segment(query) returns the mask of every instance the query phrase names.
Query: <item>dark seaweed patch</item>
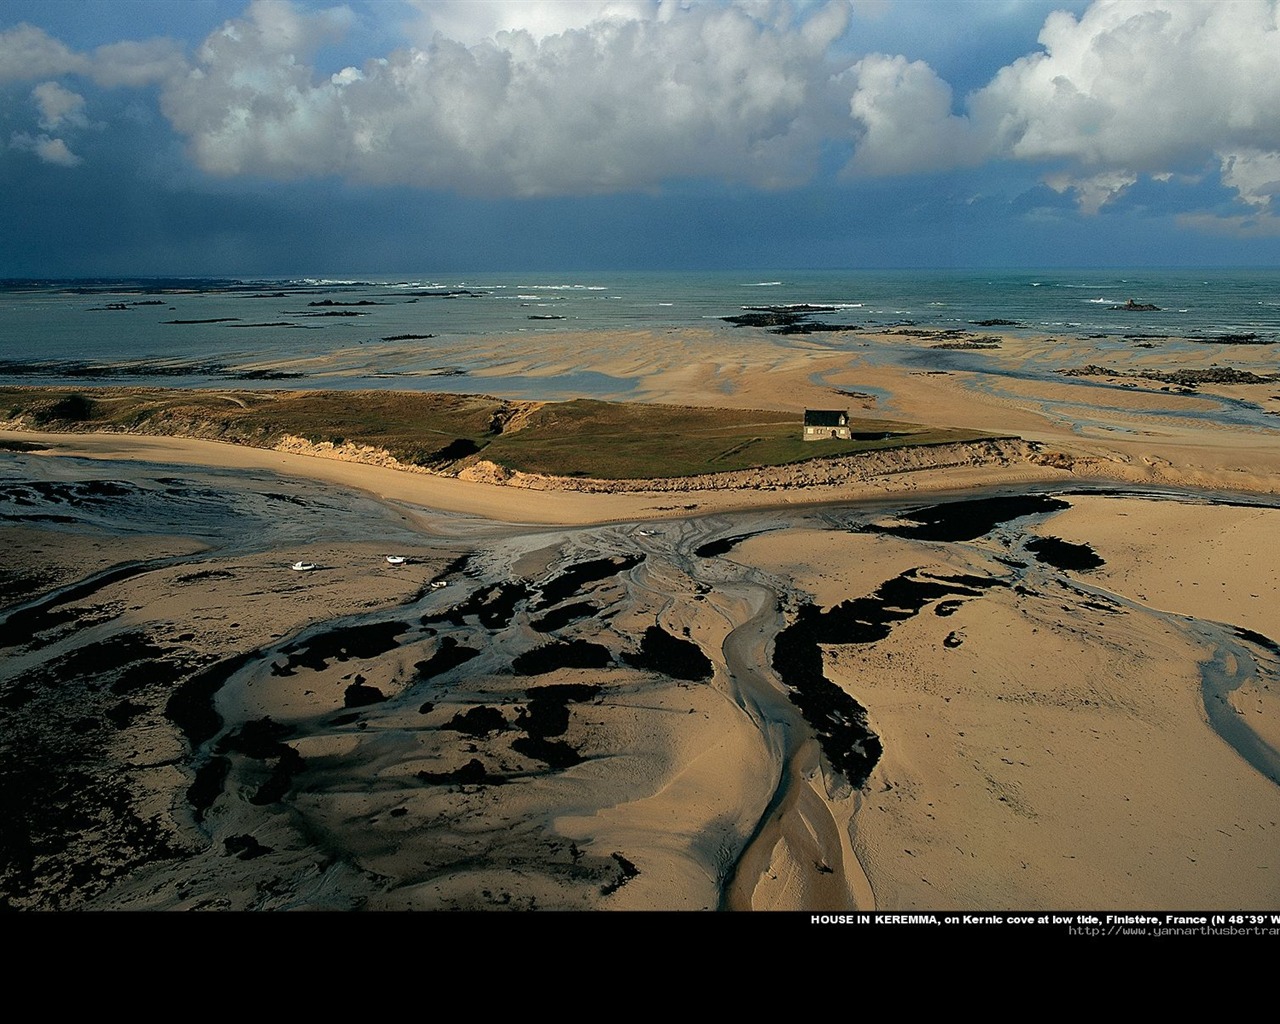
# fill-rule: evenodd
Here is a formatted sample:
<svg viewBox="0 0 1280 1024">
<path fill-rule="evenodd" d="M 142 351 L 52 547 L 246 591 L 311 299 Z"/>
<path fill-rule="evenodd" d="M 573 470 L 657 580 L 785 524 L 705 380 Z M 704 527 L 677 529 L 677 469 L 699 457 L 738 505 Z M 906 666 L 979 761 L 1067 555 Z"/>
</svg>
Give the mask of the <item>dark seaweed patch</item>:
<svg viewBox="0 0 1280 1024">
<path fill-rule="evenodd" d="M 570 567 L 541 587 L 541 599 L 536 607 L 540 610 L 551 606 L 571 596 L 578 594 L 582 587 L 630 570 L 644 561 L 644 554 L 603 558 L 588 561 Z"/>
<path fill-rule="evenodd" d="M 221 730 L 223 723 L 214 706 L 213 698 L 230 677 L 251 661 L 263 656 L 257 649 L 221 660 L 194 674 L 180 685 L 169 698 L 164 710 L 165 716 L 182 731 L 189 745 L 194 749 L 213 737 Z"/>
<path fill-rule="evenodd" d="M 112 762 L 100 713 L 80 716 L 81 700 L 59 693 L 59 698 L 19 712 L 19 720 L 10 719 L 0 731 L 0 908 L 60 909 L 72 906 L 105 890 L 116 880 L 148 863 L 171 859 L 182 853 L 166 817 L 140 808 L 132 788 L 133 772 Z"/>
<path fill-rule="evenodd" d="M 455 714 L 452 719 L 440 728 L 459 732 L 476 737 L 485 737 L 493 732 L 504 731 L 510 728 L 502 712 L 499 708 L 480 705 Z"/>
<path fill-rule="evenodd" d="M 711 541 L 697 547 L 694 552 L 697 557 L 714 557 L 727 553 L 739 543 L 757 534 L 747 533 L 726 537 Z"/>
<path fill-rule="evenodd" d="M 1259 337 L 1256 333 L 1228 333 L 1207 337 L 1189 336 L 1186 340 L 1203 343 L 1263 345 L 1276 344 L 1275 339 Z"/>
<path fill-rule="evenodd" d="M 242 371 L 228 374 L 232 379 L 241 380 L 266 380 L 264 381 L 295 379 L 304 377 L 305 373 L 260 369 Z M 291 328 L 298 328 L 300 325 L 286 324 Z"/>
<path fill-rule="evenodd" d="M 941 582 L 953 584 L 959 587 L 979 591 L 995 587 L 1005 587 L 1009 585 L 1007 581 L 997 578 L 973 574 L 947 574 L 931 573 L 930 578 Z M 968 592 L 964 596 L 974 596 Z"/>
<path fill-rule="evenodd" d="M 638 868 L 630 861 L 620 853 L 614 852 L 611 856 L 618 868 L 618 874 L 614 879 L 600 888 L 602 895 L 611 895 L 640 873 Z"/>
<path fill-rule="evenodd" d="M 597 614 L 599 610 L 592 604 L 584 601 L 563 605 L 550 611 L 541 617 L 529 623 L 531 629 L 543 633 L 554 632 L 572 623 Z"/>
<path fill-rule="evenodd" d="M 387 697 L 378 688 L 359 682 L 353 682 L 344 690 L 344 708 L 358 708 L 386 701 Z"/>
<path fill-rule="evenodd" d="M 569 717 L 568 704 L 585 702 L 593 699 L 601 692 L 601 687 L 588 684 L 562 684 L 544 686 L 528 691 L 529 697 L 526 707 L 517 717 L 516 726 L 524 731 L 531 737 L 543 738 L 562 735 L 567 731 Z"/>
<path fill-rule="evenodd" d="M 463 766 L 451 772 L 438 772 L 419 771 L 416 776 L 428 784 L 474 784 L 499 785 L 507 781 L 504 777 L 489 774 L 480 760 L 473 758 Z"/>
<path fill-rule="evenodd" d="M 573 748 L 565 742 L 549 740 L 534 736 L 525 736 L 512 741 L 512 748 L 520 753 L 544 762 L 553 770 L 562 770 L 582 762 L 582 756 Z"/>
<path fill-rule="evenodd" d="M 236 752 L 257 760 L 268 760 L 272 758 L 283 756 L 284 752 L 292 748 L 280 741 L 294 734 L 294 727 L 274 722 L 269 716 L 261 719 L 248 721 L 221 739 L 216 748 L 221 752 Z"/>
<path fill-rule="evenodd" d="M 152 686 L 170 687 L 187 671 L 181 663 L 168 659 L 136 662 L 124 668 L 110 687 L 111 692 L 117 695 L 132 693 Z M 162 654 L 166 652 L 161 648 L 155 648 Z"/>
<path fill-rule="evenodd" d="M 641 642 L 640 649 L 636 654 L 623 654 L 623 661 L 636 668 L 655 672 L 678 679 L 698 681 L 710 679 L 714 673 L 713 665 L 697 644 L 690 640 L 674 636 L 656 624 L 647 628 Z"/>
<path fill-rule="evenodd" d="M 117 703 L 104 712 L 104 716 L 118 729 L 123 729 L 133 722 L 137 717 L 146 712 L 149 708 L 133 703 L 127 699 Z"/>
<path fill-rule="evenodd" d="M 155 645 L 144 632 L 135 630 L 119 633 L 107 639 L 85 644 L 51 661 L 29 674 L 28 679 L 48 686 L 67 687 L 76 683 L 96 687 L 113 675 L 120 673 L 112 688 L 118 694 L 140 688 L 150 681 L 150 673 L 154 672 L 157 680 L 171 681 L 177 674 L 176 666 L 161 660 L 171 653 L 169 649 Z"/>
<path fill-rule="evenodd" d="M 204 820 L 205 813 L 221 793 L 231 766 L 228 758 L 215 755 L 198 768 L 193 781 L 186 791 L 186 797 L 193 810 L 194 819 L 198 823 Z"/>
<path fill-rule="evenodd" d="M 579 639 L 567 642 L 552 642 L 522 653 L 513 660 L 512 668 L 515 673 L 521 675 L 535 675 L 544 674 L 563 668 L 603 668 L 612 664 L 612 657 L 608 649 L 602 645 Z"/>
<path fill-rule="evenodd" d="M 1239 638 L 1245 640 L 1276 654 L 1280 655 L 1280 644 L 1266 636 L 1260 633 L 1244 627 L 1234 627 L 1234 631 Z"/>
<path fill-rule="evenodd" d="M 305 762 L 295 749 L 281 741 L 295 732 L 293 727 L 275 722 L 268 717 L 247 722 L 220 740 L 217 747 L 219 753 L 236 752 L 255 760 L 275 761 L 266 780 L 249 799 L 254 805 L 264 805 L 277 802 L 288 792 L 294 776 L 303 770 Z"/>
<path fill-rule="evenodd" d="M 0 569 L 0 603 L 5 605 L 18 604 L 30 599 L 34 593 L 47 585 L 56 578 L 53 574 L 18 570 Z"/>
<path fill-rule="evenodd" d="M 823 613 L 830 625 L 825 631 L 826 643 L 872 643 L 889 636 L 893 623 L 913 617 L 926 605 L 947 596 L 978 597 L 981 591 L 936 580 L 916 578 L 912 570 L 881 585 L 873 595 L 844 602 Z M 990 585 L 1000 585 L 1002 581 L 993 580 Z"/>
<path fill-rule="evenodd" d="M 250 803 L 260 806 L 276 803 L 283 799 L 291 787 L 293 778 L 305 768 L 305 761 L 297 751 L 289 747 L 285 747 L 285 752 L 272 768 L 269 777 L 249 799 Z"/>
<path fill-rule="evenodd" d="M 1068 542 L 1056 537 L 1032 537 L 1026 541 L 1025 547 L 1033 552 L 1038 561 L 1063 570 L 1088 571 L 1104 565 L 1105 561 L 1087 544 L 1080 544 Z"/>
<path fill-rule="evenodd" d="M 506 582 L 476 591 L 464 602 L 451 608 L 425 617 L 421 620 L 424 625 L 446 622 L 461 626 L 467 617 L 475 616 L 481 624 L 490 629 L 501 629 L 510 623 L 517 604 L 529 596 L 529 588 L 521 582 Z"/>
<path fill-rule="evenodd" d="M 899 518 L 915 525 L 878 526 L 873 524 L 861 527 L 858 532 L 881 533 L 909 539 L 952 542 L 973 540 L 988 533 L 997 526 L 1019 518 L 1064 510 L 1071 506 L 1067 502 L 1046 495 L 1023 495 L 1019 496 L 982 498 L 950 502 L 926 507 L 902 514 Z"/>
<path fill-rule="evenodd" d="M 862 787 L 883 752 L 881 740 L 868 726 L 866 708 L 824 677 L 820 644 L 824 635 L 822 613 L 813 605 L 804 605 L 796 621 L 777 635 L 772 666 L 790 690 L 790 698 L 816 733 L 825 756 L 835 769 L 843 773 L 854 786 Z"/>
<path fill-rule="evenodd" d="M 254 836 L 247 834 L 240 834 L 227 837 L 224 841 L 224 847 L 227 852 L 241 860 L 250 860 L 274 852 L 272 848 L 262 845 Z"/>
<path fill-rule="evenodd" d="M 427 680 L 443 674 L 465 663 L 481 653 L 479 649 L 460 644 L 457 639 L 451 636 L 444 636 L 440 641 L 435 652 L 428 658 L 415 664 L 419 680 Z"/>
<path fill-rule="evenodd" d="M 0 707 L 8 711 L 16 711 L 30 703 L 36 696 L 35 692 L 29 687 L 21 683 L 13 685 L 0 695 Z"/>
<path fill-rule="evenodd" d="M 30 481 L 0 489 L 0 497 L 20 506 L 33 506 L 42 502 L 73 507 L 83 507 L 95 504 L 98 499 L 122 497 L 143 493 L 141 489 L 127 482 L 107 480 L 89 480 L 76 482 L 42 481 Z"/>
<path fill-rule="evenodd" d="M 50 629 L 79 617 L 81 611 L 68 605 L 78 602 L 109 585 L 150 571 L 154 566 L 150 564 L 124 566 L 101 573 L 46 597 L 39 602 L 13 612 L 4 620 L 0 635 L 0 648 L 15 647 L 29 640 L 33 635 Z"/>
<path fill-rule="evenodd" d="M 173 581 L 176 584 L 187 584 L 197 582 L 222 580 L 235 578 L 235 574 L 226 570 L 211 569 L 196 572 L 175 577 Z"/>
<path fill-rule="evenodd" d="M 824 612 L 810 603 L 802 606 L 794 623 L 779 632 L 775 640 L 773 667 L 790 692 L 790 698 L 816 733 L 826 759 L 856 787 L 863 786 L 883 751 L 880 739 L 868 726 L 866 709 L 824 675 L 821 644 L 873 643 L 889 635 L 893 623 L 916 616 L 928 603 L 950 595 L 977 597 L 988 587 L 1007 586 L 1004 580 L 967 575 L 955 578 L 963 583 L 932 579 L 917 579 L 914 570 L 883 583 L 873 596 L 846 601 Z"/>
<path fill-rule="evenodd" d="M 585 684 L 564 684 L 539 687 L 529 691 L 528 703 L 518 716 L 516 726 L 527 734 L 511 742 L 513 750 L 546 763 L 553 770 L 561 770 L 582 762 L 582 756 L 566 742 L 548 738 L 562 735 L 567 731 L 569 720 L 568 704 L 592 700 L 600 691 L 601 687 Z"/>
<path fill-rule="evenodd" d="M 346 661 L 352 658 L 372 658 L 398 647 L 396 638 L 408 631 L 411 627 L 405 622 L 377 622 L 335 629 L 286 646 L 281 649 L 288 657 L 283 666 L 273 664 L 271 671 L 274 676 L 290 676 L 300 667 L 322 672 L 329 660 Z"/>
</svg>

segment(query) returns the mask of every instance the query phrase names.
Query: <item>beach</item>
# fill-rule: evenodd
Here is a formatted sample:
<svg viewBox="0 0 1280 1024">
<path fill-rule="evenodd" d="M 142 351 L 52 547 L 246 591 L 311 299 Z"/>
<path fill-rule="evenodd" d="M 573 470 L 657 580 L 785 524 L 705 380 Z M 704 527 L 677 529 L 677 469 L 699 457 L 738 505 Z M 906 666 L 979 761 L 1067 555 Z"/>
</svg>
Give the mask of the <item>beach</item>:
<svg viewBox="0 0 1280 1024">
<path fill-rule="evenodd" d="M 721 331 L 554 333 L 504 345 L 501 366 L 469 374 L 478 393 L 489 376 L 629 379 L 628 400 L 795 413 L 811 407 L 991 434 L 996 440 L 892 450 L 811 463 L 636 484 L 495 472 L 478 459 L 457 476 L 395 468 L 340 444 L 295 443 L 270 449 L 154 433 L 66 433 L 7 423 L 2 481 L 7 549 L 0 700 L 5 717 L 7 905 L 18 909 L 723 910 L 1272 909 L 1280 896 L 1279 552 L 1267 540 L 1280 528 L 1280 401 L 1271 346 L 1198 343 L 1161 349 L 994 330 L 996 348 L 938 349 L 952 334 L 777 337 L 745 328 L 727 354 Z M 1219 367 L 1257 375 L 1258 381 L 1181 383 L 1167 375 Z"/>
</svg>

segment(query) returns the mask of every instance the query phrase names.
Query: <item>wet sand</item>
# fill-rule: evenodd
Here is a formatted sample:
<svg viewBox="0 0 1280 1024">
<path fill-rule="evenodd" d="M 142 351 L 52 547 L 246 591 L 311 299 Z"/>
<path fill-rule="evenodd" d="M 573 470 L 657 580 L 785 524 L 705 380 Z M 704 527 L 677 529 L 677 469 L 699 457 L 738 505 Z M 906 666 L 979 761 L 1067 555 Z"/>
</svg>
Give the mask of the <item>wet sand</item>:
<svg viewBox="0 0 1280 1024">
<path fill-rule="evenodd" d="M 934 909 L 1273 908 L 1280 893 L 1280 788 L 1272 764 L 1280 733 L 1276 533 L 1279 456 L 1263 412 L 1233 427 L 1150 411 L 1151 395 L 1126 389 L 917 374 L 912 368 L 856 364 L 817 345 L 778 352 L 760 344 L 717 374 L 734 380 L 733 403 L 830 404 L 832 380 L 878 388 L 881 412 L 975 425 L 1005 423 L 1072 458 L 1061 466 L 930 467 L 821 488 L 677 495 L 532 491 L 178 439 L 89 436 L 42 438 L 50 452 L 4 454 L 0 500 L 11 575 L 0 614 L 0 753 L 7 782 L 2 897 L 16 909 Z M 710 378 L 693 358 L 685 370 L 652 368 L 653 398 L 705 401 Z M 938 493 L 1001 487 L 1014 504 L 922 512 Z M 1076 428 L 1055 395 L 1060 386 L 1114 429 Z M 1165 493 L 1079 491 L 1097 480 L 1164 484 Z M 620 342 L 592 366 L 638 353 Z"/>
</svg>

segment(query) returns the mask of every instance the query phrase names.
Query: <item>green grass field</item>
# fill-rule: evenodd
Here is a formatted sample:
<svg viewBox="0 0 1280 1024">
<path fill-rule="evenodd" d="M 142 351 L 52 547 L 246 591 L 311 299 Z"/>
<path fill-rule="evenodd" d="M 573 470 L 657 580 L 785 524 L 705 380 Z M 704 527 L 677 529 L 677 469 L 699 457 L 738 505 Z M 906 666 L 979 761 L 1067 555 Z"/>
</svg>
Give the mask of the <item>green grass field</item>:
<svg viewBox="0 0 1280 1024">
<path fill-rule="evenodd" d="M 539 405 L 480 396 L 374 391 L 190 391 L 174 389 L 80 388 L 0 388 L 0 414 L 37 430 L 100 429 L 214 439 L 268 448 L 287 433 L 313 442 L 352 443 L 383 449 L 401 461 L 450 472 L 481 458 L 523 472 L 608 479 L 638 479 L 687 476 L 782 464 L 878 449 L 989 438 L 979 432 L 922 427 L 884 420 L 852 419 L 855 441 L 803 442 L 800 414 L 791 412 L 702 408 L 579 400 Z"/>
</svg>

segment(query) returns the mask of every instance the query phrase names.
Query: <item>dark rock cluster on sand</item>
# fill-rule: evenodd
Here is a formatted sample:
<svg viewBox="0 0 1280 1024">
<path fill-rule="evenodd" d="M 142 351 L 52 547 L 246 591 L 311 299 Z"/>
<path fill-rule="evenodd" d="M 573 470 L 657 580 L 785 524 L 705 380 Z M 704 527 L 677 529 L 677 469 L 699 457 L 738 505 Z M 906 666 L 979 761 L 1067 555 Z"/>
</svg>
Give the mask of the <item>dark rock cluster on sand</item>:
<svg viewBox="0 0 1280 1024">
<path fill-rule="evenodd" d="M 1184 387 L 1192 387 L 1202 384 L 1231 385 L 1265 384 L 1280 380 L 1280 375 L 1260 375 L 1253 372 L 1230 367 L 1214 366 L 1202 369 L 1181 369 L 1174 371 L 1127 371 L 1090 364 L 1084 366 L 1061 369 L 1056 372 L 1066 376 L 1086 377 L 1138 378 L 1159 381 Z"/>
<path fill-rule="evenodd" d="M 836 313 L 836 306 L 806 305 L 746 307 L 747 311 L 741 314 L 720 318 L 737 326 L 765 327 L 773 333 L 785 335 L 798 335 L 821 332 L 851 331 L 861 329 L 855 324 L 838 324 L 812 320 L 813 315 Z"/>
</svg>

